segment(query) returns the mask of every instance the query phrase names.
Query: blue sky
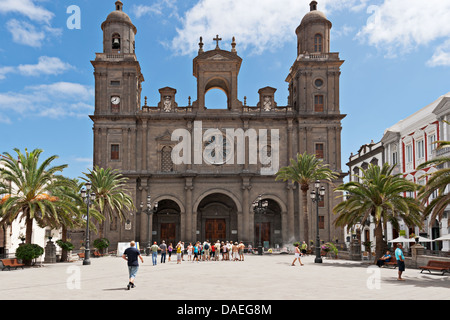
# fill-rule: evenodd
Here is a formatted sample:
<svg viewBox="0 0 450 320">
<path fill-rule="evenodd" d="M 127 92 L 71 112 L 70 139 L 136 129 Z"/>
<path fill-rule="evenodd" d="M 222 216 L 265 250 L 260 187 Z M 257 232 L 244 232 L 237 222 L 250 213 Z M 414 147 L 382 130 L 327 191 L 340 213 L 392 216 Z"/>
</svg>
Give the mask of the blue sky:
<svg viewBox="0 0 450 320">
<path fill-rule="evenodd" d="M 90 62 L 102 48 L 102 33 L 100 25 L 114 8 L 114 0 L 0 0 L 0 152 L 39 148 L 44 149 L 43 158 L 56 154 L 60 157 L 57 162 L 70 165 L 63 173 L 71 177 L 78 177 L 92 165 L 93 138 L 91 121 L 88 116 L 94 109 L 94 85 L 93 68 Z M 338 52 L 345 62 L 342 67 L 340 94 L 341 112 L 348 115 L 343 121 L 342 142 L 342 171 L 347 171 L 346 163 L 351 152 L 356 152 L 361 145 L 381 138 L 384 130 L 450 91 L 450 0 L 319 0 L 319 8 L 333 24 L 331 35 L 331 52 Z M 275 97 L 278 105 L 286 105 L 288 89 L 285 79 L 296 56 L 296 28 L 309 9 L 309 0 L 123 0 L 124 8 L 137 28 L 136 51 L 144 75 L 143 96 L 148 96 L 149 105 L 156 105 L 159 95 L 158 89 L 167 86 L 177 89 L 176 100 L 180 106 L 187 105 L 188 96 L 196 100 L 196 80 L 192 74 L 192 61 L 197 53 L 199 37 L 203 36 L 206 51 L 215 48 L 214 36 L 218 34 L 222 37 L 221 48 L 229 50 L 232 36 L 236 37 L 238 55 L 243 59 L 239 80 L 238 97 L 241 101 L 247 96 L 247 105 L 256 105 L 260 88 L 267 86 L 278 88 Z M 73 4 L 80 9 L 80 29 L 69 29 L 67 22 L 74 12 L 66 10 Z"/>
</svg>

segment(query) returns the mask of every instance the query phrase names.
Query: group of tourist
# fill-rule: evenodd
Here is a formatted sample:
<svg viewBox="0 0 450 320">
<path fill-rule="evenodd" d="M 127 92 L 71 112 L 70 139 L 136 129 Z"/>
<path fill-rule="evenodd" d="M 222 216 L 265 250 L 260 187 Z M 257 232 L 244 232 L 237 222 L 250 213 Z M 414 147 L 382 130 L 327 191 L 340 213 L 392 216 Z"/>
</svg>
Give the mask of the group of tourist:
<svg viewBox="0 0 450 320">
<path fill-rule="evenodd" d="M 163 239 L 160 245 L 155 242 L 150 248 L 152 255 L 152 259 L 153 265 L 157 265 L 157 257 L 160 252 L 160 263 L 166 263 L 166 257 L 168 261 L 171 261 L 173 253 L 176 253 L 177 260 L 177 264 L 179 264 L 183 261 L 185 261 L 185 255 L 187 255 L 187 261 L 197 262 L 204 261 L 244 261 L 244 249 L 246 248 L 243 242 L 221 241 L 218 240 L 214 243 L 209 242 L 209 240 L 205 240 L 203 243 L 199 241 L 195 243 L 190 243 L 186 246 L 184 242 L 180 241 L 174 246 L 171 242 L 168 246 Z M 250 253 L 252 251 L 251 244 L 248 248 Z"/>
<path fill-rule="evenodd" d="M 172 253 L 176 252 L 177 260 L 177 264 L 181 264 L 181 261 L 185 261 L 184 258 L 185 252 L 188 257 L 188 261 L 196 262 L 205 261 L 244 261 L 244 252 L 245 246 L 241 240 L 241 243 L 229 241 L 222 242 L 218 240 L 213 244 L 207 240 L 202 243 L 198 241 L 194 244 L 190 243 L 186 248 L 184 242 L 179 241 L 174 248 L 173 243 L 166 244 L 164 239 L 160 245 L 155 242 L 150 248 L 153 265 L 157 265 L 157 260 L 158 252 L 160 252 L 161 258 L 161 263 L 165 263 L 168 255 L 168 261 L 171 261 Z M 135 287 L 134 281 L 139 268 L 138 257 L 143 263 L 143 260 L 139 250 L 137 249 L 134 241 L 132 241 L 129 248 L 124 251 L 122 258 L 127 261 L 129 276 L 129 282 L 127 286 L 128 290 Z M 248 249 L 251 254 L 252 250 L 250 245 L 249 245 Z"/>
</svg>

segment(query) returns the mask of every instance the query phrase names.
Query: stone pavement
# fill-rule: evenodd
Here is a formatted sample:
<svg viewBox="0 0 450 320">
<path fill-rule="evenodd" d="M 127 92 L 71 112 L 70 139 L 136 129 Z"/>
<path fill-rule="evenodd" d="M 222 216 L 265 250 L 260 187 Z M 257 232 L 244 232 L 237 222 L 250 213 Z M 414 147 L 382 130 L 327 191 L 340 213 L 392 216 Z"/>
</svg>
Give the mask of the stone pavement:
<svg viewBox="0 0 450 320">
<path fill-rule="evenodd" d="M 244 262 L 223 261 L 215 262 L 194 262 L 184 261 L 178 266 L 173 256 L 171 262 L 159 264 L 153 267 L 151 257 L 145 256 L 137 275 L 135 288 L 129 291 L 125 290 L 128 279 L 126 262 L 118 257 L 91 258 L 91 266 L 83 266 L 81 261 L 66 263 L 49 264 L 37 267 L 0 272 L 0 288 L 3 300 L 23 299 L 42 300 L 54 299 L 65 300 L 174 300 L 182 301 L 227 300 L 251 300 L 255 301 L 268 300 L 310 300 L 314 299 L 391 300 L 441 300 L 450 298 L 450 276 L 422 274 L 416 269 L 407 269 L 404 275 L 405 281 L 396 281 L 397 270 L 381 268 L 364 263 L 342 260 L 324 259 L 322 264 L 315 264 L 313 256 L 303 257 L 304 266 L 291 266 L 293 255 L 282 254 L 264 255 L 265 256 L 246 255 Z"/>
</svg>

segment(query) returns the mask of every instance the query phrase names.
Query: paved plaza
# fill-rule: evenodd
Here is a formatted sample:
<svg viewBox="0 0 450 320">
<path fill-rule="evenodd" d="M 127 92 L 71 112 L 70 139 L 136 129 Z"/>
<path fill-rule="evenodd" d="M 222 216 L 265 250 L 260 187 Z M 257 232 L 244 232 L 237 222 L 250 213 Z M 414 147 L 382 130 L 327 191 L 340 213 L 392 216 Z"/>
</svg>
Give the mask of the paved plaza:
<svg viewBox="0 0 450 320">
<path fill-rule="evenodd" d="M 227 300 L 271 300 L 350 299 L 368 299 L 399 300 L 421 299 L 440 300 L 450 298 L 450 276 L 422 274 L 416 269 L 407 269 L 404 275 L 405 281 L 396 281 L 397 270 L 376 267 L 363 262 L 328 259 L 324 259 L 322 264 L 315 264 L 313 256 L 303 257 L 304 266 L 291 266 L 293 255 L 282 254 L 264 255 L 265 256 L 246 255 L 244 262 L 223 261 L 197 262 L 184 261 L 180 264 L 176 264 L 176 257 L 170 262 L 153 266 L 151 257 L 144 256 L 144 262 L 139 269 L 136 281 L 136 287 L 127 292 L 126 285 L 128 280 L 126 261 L 118 257 L 91 258 L 91 266 L 83 266 L 81 261 L 67 263 L 45 264 L 41 267 L 36 267 L 0 272 L 0 283 L 3 299 L 50 299 L 75 300 L 79 299 L 134 300 L 178 300 L 182 301 Z"/>
</svg>

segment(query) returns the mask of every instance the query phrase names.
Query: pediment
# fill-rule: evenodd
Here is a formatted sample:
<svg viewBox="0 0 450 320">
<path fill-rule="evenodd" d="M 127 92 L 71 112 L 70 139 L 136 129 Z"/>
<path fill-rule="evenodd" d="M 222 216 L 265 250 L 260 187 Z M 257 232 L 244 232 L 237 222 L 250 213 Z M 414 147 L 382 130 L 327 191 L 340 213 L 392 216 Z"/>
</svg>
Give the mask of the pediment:
<svg viewBox="0 0 450 320">
<path fill-rule="evenodd" d="M 218 54 L 214 54 L 216 55 L 207 58 L 206 60 L 229 60 L 228 58 L 224 57 L 225 56 Z"/>
<path fill-rule="evenodd" d="M 438 116 L 443 116 L 450 113 L 450 97 L 444 97 L 436 107 L 432 112 Z"/>
</svg>

